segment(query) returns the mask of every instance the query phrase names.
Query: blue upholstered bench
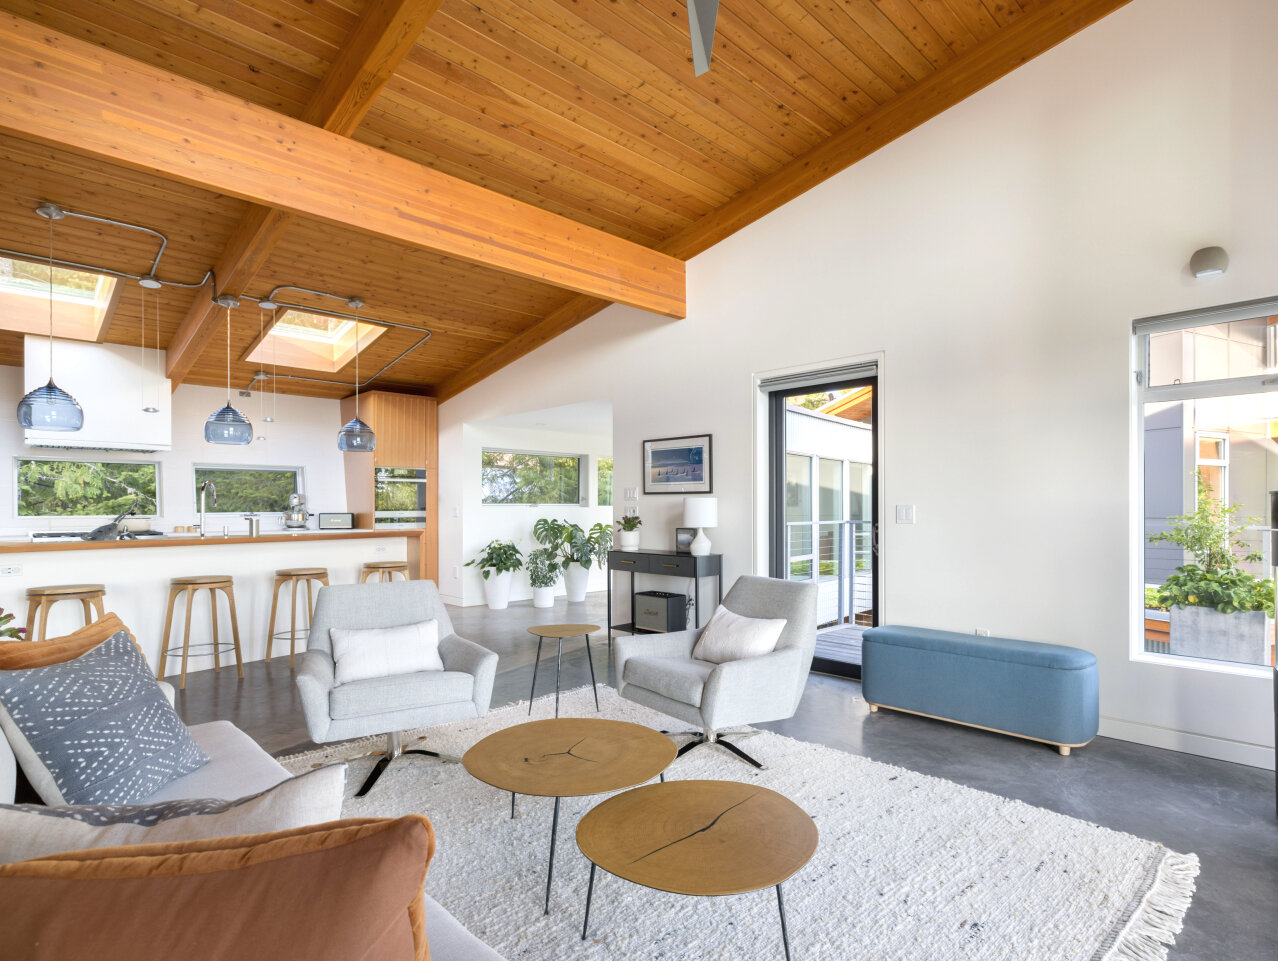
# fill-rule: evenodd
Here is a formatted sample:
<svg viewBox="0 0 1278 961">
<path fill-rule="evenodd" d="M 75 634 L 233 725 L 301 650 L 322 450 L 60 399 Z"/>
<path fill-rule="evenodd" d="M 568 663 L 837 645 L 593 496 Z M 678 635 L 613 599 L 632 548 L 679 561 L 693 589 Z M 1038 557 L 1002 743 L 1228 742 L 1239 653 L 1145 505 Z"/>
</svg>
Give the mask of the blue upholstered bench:
<svg viewBox="0 0 1278 961">
<path fill-rule="evenodd" d="M 870 629 L 863 635 L 862 692 L 872 711 L 885 707 L 1051 744 L 1063 755 L 1095 738 L 1099 722 L 1098 672 L 1095 654 L 1073 647 L 920 628 L 885 626 Z"/>
</svg>

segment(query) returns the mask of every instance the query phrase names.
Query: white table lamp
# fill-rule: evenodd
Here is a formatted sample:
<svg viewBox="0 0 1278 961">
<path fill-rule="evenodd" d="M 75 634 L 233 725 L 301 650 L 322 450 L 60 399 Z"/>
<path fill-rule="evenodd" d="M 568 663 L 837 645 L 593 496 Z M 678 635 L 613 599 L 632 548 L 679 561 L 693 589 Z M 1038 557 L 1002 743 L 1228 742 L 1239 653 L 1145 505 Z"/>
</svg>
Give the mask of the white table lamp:
<svg viewBox="0 0 1278 961">
<path fill-rule="evenodd" d="M 718 502 L 715 496 L 698 496 L 684 498 L 684 527 L 696 527 L 698 531 L 690 546 L 690 554 L 697 556 L 704 556 L 710 554 L 711 542 L 706 536 L 703 529 L 716 527 L 718 522 L 717 511 Z"/>
</svg>

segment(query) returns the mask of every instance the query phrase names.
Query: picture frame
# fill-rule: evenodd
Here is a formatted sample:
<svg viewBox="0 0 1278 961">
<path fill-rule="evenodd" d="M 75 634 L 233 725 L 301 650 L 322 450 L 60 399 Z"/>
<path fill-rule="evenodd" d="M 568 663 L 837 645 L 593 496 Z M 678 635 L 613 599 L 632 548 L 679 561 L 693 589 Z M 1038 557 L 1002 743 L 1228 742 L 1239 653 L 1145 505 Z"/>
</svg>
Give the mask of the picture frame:
<svg viewBox="0 0 1278 961">
<path fill-rule="evenodd" d="M 691 546 L 692 542 L 695 538 L 697 532 L 697 528 L 691 528 L 677 527 L 675 530 L 675 547 L 676 553 L 691 553 Z"/>
<path fill-rule="evenodd" d="M 708 434 L 693 435 L 642 441 L 643 494 L 708 494 L 713 492 L 712 436 Z"/>
</svg>

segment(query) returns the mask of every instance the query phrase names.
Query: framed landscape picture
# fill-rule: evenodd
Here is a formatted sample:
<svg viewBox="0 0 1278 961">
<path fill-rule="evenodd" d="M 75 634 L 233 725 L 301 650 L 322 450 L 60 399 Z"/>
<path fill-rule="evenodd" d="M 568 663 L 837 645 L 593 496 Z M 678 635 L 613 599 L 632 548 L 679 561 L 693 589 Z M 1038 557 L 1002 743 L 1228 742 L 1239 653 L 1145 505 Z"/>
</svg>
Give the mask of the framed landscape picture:
<svg viewBox="0 0 1278 961">
<path fill-rule="evenodd" d="M 699 494 L 712 493 L 712 459 L 711 434 L 643 441 L 643 494 Z"/>
</svg>

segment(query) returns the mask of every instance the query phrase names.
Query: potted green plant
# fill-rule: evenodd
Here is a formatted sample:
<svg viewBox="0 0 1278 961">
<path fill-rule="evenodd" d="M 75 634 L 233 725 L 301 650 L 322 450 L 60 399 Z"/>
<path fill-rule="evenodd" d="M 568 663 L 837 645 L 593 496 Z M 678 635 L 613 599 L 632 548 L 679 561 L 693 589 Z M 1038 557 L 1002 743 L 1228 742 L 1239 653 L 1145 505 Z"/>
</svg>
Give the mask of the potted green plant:
<svg viewBox="0 0 1278 961">
<path fill-rule="evenodd" d="M 1194 562 L 1179 566 L 1157 590 L 1157 604 L 1170 610 L 1170 645 L 1172 652 L 1183 655 L 1267 665 L 1269 622 L 1274 617 L 1275 581 L 1257 577 L 1241 567 L 1245 563 L 1259 563 L 1263 556 L 1242 536 L 1247 526 L 1259 523 L 1257 517 L 1239 518 L 1241 505 L 1229 505 L 1215 495 L 1210 483 L 1197 476 L 1197 505 L 1195 513 L 1168 518 L 1171 530 L 1150 536 L 1150 542 L 1172 542 L 1194 557 Z"/>
<path fill-rule="evenodd" d="M 467 567 L 478 567 L 483 581 L 485 596 L 488 607 L 493 610 L 504 610 L 508 605 L 511 583 L 514 572 L 523 568 L 523 555 L 513 541 L 495 540 L 489 542 L 480 554 L 466 563 Z"/>
<path fill-rule="evenodd" d="M 564 536 L 559 545 L 559 550 L 569 602 L 584 601 L 587 589 L 590 568 L 597 564 L 601 566 L 606 562 L 607 551 L 612 547 L 612 526 L 601 522 L 596 523 L 587 532 L 580 525 L 564 522 Z"/>
<path fill-rule="evenodd" d="M 560 564 L 554 549 L 542 547 L 529 552 L 527 566 L 533 595 L 533 607 L 538 608 L 549 608 L 553 606 L 555 587 L 559 579 Z"/>
<path fill-rule="evenodd" d="M 14 620 L 15 614 L 6 612 L 0 607 L 0 638 L 10 640 L 23 640 L 26 632 L 25 628 L 8 626 Z"/>
<path fill-rule="evenodd" d="M 640 538 L 638 529 L 642 523 L 641 518 L 636 514 L 626 514 L 616 523 L 619 533 L 619 549 L 623 551 L 638 551 Z"/>
</svg>

